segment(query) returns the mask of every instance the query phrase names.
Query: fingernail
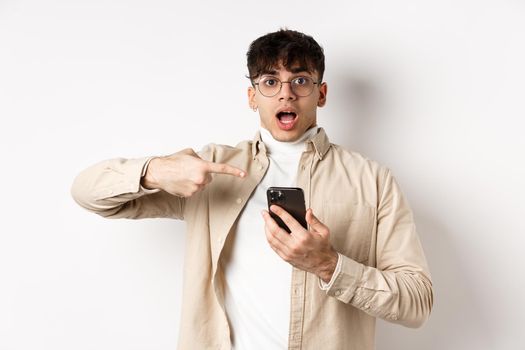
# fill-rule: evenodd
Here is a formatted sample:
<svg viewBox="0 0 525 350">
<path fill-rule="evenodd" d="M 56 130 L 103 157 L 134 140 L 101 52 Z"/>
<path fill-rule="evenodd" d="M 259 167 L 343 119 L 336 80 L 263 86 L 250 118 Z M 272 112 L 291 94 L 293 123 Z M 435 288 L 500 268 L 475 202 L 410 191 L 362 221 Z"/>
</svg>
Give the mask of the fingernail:
<svg viewBox="0 0 525 350">
<path fill-rule="evenodd" d="M 239 176 L 242 178 L 243 177 L 245 177 L 245 173 L 244 172 L 240 172 Z"/>
</svg>

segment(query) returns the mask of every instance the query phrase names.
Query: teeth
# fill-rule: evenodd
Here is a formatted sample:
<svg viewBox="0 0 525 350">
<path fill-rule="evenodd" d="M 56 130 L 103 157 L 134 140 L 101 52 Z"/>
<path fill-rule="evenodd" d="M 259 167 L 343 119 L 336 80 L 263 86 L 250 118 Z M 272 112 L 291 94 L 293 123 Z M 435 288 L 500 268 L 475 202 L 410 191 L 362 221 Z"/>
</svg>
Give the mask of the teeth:
<svg viewBox="0 0 525 350">
<path fill-rule="evenodd" d="M 282 111 L 278 113 L 277 116 L 280 122 L 281 123 L 285 125 L 289 125 L 294 123 L 296 117 L 296 113 L 292 111 Z"/>
<path fill-rule="evenodd" d="M 296 115 L 296 113 L 295 112 L 285 111 L 281 111 L 283 112 L 279 112 L 278 115 Z"/>
</svg>

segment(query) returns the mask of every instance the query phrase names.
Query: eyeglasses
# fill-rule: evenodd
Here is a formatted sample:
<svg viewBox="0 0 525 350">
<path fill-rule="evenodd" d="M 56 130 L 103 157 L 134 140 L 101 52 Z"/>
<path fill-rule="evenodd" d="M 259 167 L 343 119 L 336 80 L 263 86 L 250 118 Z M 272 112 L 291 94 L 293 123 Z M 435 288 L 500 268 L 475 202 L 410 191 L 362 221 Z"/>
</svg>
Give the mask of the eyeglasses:
<svg viewBox="0 0 525 350">
<path fill-rule="evenodd" d="M 282 84 L 289 83 L 294 94 L 301 97 L 305 97 L 310 95 L 313 91 L 315 85 L 320 84 L 320 82 L 314 82 L 312 78 L 305 76 L 300 76 L 293 79 L 289 81 L 281 81 L 277 78 L 269 76 L 261 78 L 258 83 L 253 83 L 258 89 L 261 94 L 266 97 L 272 97 L 278 94 L 281 90 Z"/>
</svg>

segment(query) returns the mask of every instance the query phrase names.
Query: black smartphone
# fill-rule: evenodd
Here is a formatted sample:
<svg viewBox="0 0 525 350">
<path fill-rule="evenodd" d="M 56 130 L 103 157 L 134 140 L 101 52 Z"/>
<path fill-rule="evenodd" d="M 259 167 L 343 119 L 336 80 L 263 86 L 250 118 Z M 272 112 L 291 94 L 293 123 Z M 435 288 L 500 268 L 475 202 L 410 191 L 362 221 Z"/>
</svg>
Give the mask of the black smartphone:
<svg viewBox="0 0 525 350">
<path fill-rule="evenodd" d="M 289 233 L 291 232 L 285 223 L 275 214 L 270 210 L 270 206 L 274 204 L 279 206 L 288 212 L 292 216 L 307 230 L 307 225 L 305 217 L 306 213 L 304 194 L 303 190 L 301 188 L 293 187 L 269 187 L 267 191 L 268 210 L 272 218 L 276 221 L 278 225 Z"/>
</svg>

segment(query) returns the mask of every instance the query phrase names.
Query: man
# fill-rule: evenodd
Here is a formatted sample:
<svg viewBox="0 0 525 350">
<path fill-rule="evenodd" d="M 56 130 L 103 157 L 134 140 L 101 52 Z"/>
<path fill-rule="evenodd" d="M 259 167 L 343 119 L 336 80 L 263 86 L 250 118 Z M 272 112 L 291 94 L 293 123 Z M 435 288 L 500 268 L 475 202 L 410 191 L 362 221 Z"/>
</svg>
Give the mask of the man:
<svg viewBox="0 0 525 350">
<path fill-rule="evenodd" d="M 109 218 L 134 218 L 168 217 L 186 220 L 188 229 L 183 292 L 183 304 L 179 349 L 374 349 L 375 317 L 410 327 L 418 327 L 428 318 L 432 305 L 432 288 L 428 267 L 415 229 L 411 211 L 389 170 L 357 154 L 330 143 L 323 129 L 317 126 L 317 108 L 326 104 L 327 86 L 323 81 L 324 51 L 313 38 L 295 31 L 281 30 L 261 37 L 252 43 L 248 52 L 248 68 L 251 85 L 248 89 L 249 106 L 260 115 L 260 130 L 253 141 L 244 141 L 233 147 L 210 144 L 198 154 L 188 149 L 163 157 L 109 160 L 95 165 L 81 173 L 74 182 L 72 193 L 76 201 L 88 210 Z M 280 228 L 266 210 L 266 189 L 271 186 L 297 186 L 304 190 L 307 208 L 305 229 L 285 211 L 277 206 L 270 207 L 290 228 L 291 234 Z"/>
</svg>

